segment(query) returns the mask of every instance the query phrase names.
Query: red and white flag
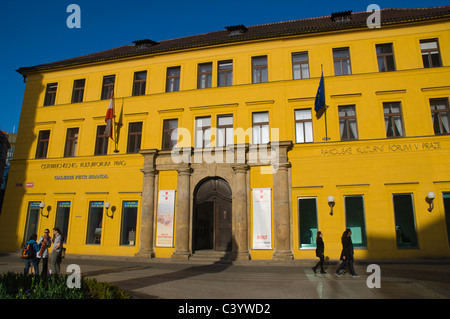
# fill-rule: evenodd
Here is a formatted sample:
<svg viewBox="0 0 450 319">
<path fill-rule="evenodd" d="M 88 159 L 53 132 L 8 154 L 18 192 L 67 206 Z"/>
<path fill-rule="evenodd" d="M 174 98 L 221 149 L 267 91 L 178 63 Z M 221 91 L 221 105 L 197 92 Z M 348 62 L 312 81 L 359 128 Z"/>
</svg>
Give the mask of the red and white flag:
<svg viewBox="0 0 450 319">
<path fill-rule="evenodd" d="M 113 138 L 113 131 L 114 119 L 115 115 L 114 115 L 113 96 L 113 92 L 111 92 L 111 96 L 105 119 L 106 124 L 105 135 L 107 134 L 112 140 Z"/>
</svg>

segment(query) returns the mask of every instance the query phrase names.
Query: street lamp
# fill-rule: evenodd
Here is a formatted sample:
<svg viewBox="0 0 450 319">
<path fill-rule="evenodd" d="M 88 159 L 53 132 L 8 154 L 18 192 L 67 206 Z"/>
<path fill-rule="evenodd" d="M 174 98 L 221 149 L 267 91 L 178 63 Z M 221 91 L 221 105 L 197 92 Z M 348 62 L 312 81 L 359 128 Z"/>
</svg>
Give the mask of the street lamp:
<svg viewBox="0 0 450 319">
<path fill-rule="evenodd" d="M 431 192 L 430 192 L 427 194 L 426 201 L 429 205 L 428 211 L 430 212 L 432 211 L 434 207 L 434 203 L 433 202 L 435 198 L 435 193 Z"/>
<path fill-rule="evenodd" d="M 333 208 L 335 205 L 335 201 L 334 197 L 330 195 L 330 197 L 329 195 L 327 199 L 328 201 L 328 205 L 330 206 L 331 210 L 329 214 L 332 216 L 333 214 Z"/>
</svg>

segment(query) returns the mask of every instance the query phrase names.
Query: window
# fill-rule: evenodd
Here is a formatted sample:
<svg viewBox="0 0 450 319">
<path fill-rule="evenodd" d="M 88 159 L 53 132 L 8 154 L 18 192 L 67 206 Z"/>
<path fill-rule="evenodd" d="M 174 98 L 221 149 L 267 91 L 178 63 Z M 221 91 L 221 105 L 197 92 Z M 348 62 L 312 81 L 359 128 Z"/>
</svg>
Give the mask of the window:
<svg viewBox="0 0 450 319">
<path fill-rule="evenodd" d="M 33 201 L 28 203 L 28 212 L 26 230 L 25 235 L 24 242 L 28 241 L 33 234 L 37 234 L 40 211 L 40 202 L 38 201 Z"/>
<path fill-rule="evenodd" d="M 224 147 L 230 144 L 234 144 L 233 137 L 234 139 L 233 130 L 233 115 L 219 115 L 217 118 L 217 127 L 216 146 L 219 147 Z"/>
<path fill-rule="evenodd" d="M 180 71 L 181 67 L 177 66 L 179 67 L 173 67 L 167 68 L 167 75 L 166 88 L 166 92 L 175 92 L 179 91 L 180 87 Z"/>
<path fill-rule="evenodd" d="M 200 148 L 211 147 L 210 142 L 211 144 L 211 117 L 199 117 L 201 118 L 196 118 L 195 123 L 195 147 Z"/>
<path fill-rule="evenodd" d="M 350 58 L 349 49 L 348 47 L 346 48 L 339 48 L 333 49 L 333 54 L 334 66 L 335 74 L 336 76 L 341 75 L 347 75 L 351 74 L 351 69 Z"/>
<path fill-rule="evenodd" d="M 400 102 L 384 102 L 383 105 L 385 122 L 386 132 L 386 137 L 400 137 L 404 135 L 403 129 L 403 125 L 401 107 Z"/>
<path fill-rule="evenodd" d="M 218 64 L 218 85 L 219 87 L 230 86 L 233 84 L 233 62 L 232 60 L 228 60 L 226 61 L 219 61 Z"/>
<path fill-rule="evenodd" d="M 267 56 L 261 56 L 257 57 L 252 57 L 252 83 L 259 83 L 268 82 L 268 71 L 267 60 Z"/>
<path fill-rule="evenodd" d="M 102 231 L 103 209 L 104 205 L 103 201 L 91 201 L 89 207 L 88 227 L 87 234 L 86 244 L 95 244 L 99 245 L 101 242 Z"/>
<path fill-rule="evenodd" d="M 127 245 L 134 246 L 136 243 L 136 231 L 137 217 L 138 201 L 124 201 L 123 204 L 122 215 L 121 234 L 120 245 Z"/>
<path fill-rule="evenodd" d="M 57 89 L 57 83 L 49 83 L 51 84 L 47 84 L 45 97 L 44 102 L 44 106 L 51 106 L 55 104 L 56 95 Z"/>
<path fill-rule="evenodd" d="M 85 79 L 74 80 L 72 99 L 72 103 L 79 103 L 83 102 L 83 98 L 85 86 Z"/>
<path fill-rule="evenodd" d="M 307 79 L 310 77 L 309 74 L 309 69 L 308 52 L 301 52 L 299 53 L 292 53 L 292 59 L 293 79 Z"/>
<path fill-rule="evenodd" d="M 102 88 L 101 97 L 102 100 L 109 99 L 110 99 L 114 91 L 115 79 L 115 75 L 112 75 L 108 76 L 104 76 L 103 80 L 103 84 Z"/>
<path fill-rule="evenodd" d="M 134 75 L 133 90 L 132 95 L 134 96 L 138 96 L 145 95 L 146 83 L 147 75 L 147 71 L 141 71 L 139 72 L 135 72 Z"/>
<path fill-rule="evenodd" d="M 204 63 L 198 65 L 198 89 L 209 88 L 213 87 L 212 86 L 212 63 Z"/>
<path fill-rule="evenodd" d="M 46 158 L 48 149 L 50 133 L 50 130 L 46 130 L 44 131 L 40 131 L 38 137 L 38 141 L 35 158 L 40 159 Z"/>
<path fill-rule="evenodd" d="M 133 123 L 129 124 L 128 136 L 128 140 L 127 153 L 138 153 L 141 147 L 142 127 L 142 122 L 137 122 Z"/>
<path fill-rule="evenodd" d="M 426 40 L 421 40 L 420 43 L 422 57 L 424 68 L 438 67 L 442 66 L 441 61 L 439 49 L 438 39 L 430 39 Z"/>
<path fill-rule="evenodd" d="M 437 135 L 450 134 L 450 112 L 449 107 L 448 98 L 437 98 L 435 99 L 430 99 L 430 103 L 432 118 L 433 125 L 435 134 Z"/>
<path fill-rule="evenodd" d="M 64 243 L 67 243 L 68 229 L 70 214 L 71 202 L 69 201 L 60 201 L 57 203 L 56 224 L 54 225 L 60 229 L 64 238 Z"/>
<path fill-rule="evenodd" d="M 269 143 L 269 116 L 268 112 L 262 112 L 260 113 L 253 113 L 252 130 L 252 136 L 253 144 L 265 144 Z"/>
<path fill-rule="evenodd" d="M 299 198 L 298 201 L 299 227 L 299 248 L 316 248 L 316 238 L 318 230 L 317 213 L 317 201 L 315 197 L 307 197 L 303 198 Z"/>
<path fill-rule="evenodd" d="M 395 226 L 396 234 L 397 248 L 410 247 L 417 247 L 417 236 L 415 226 L 414 212 L 413 205 L 413 198 L 412 194 L 394 194 L 393 199 L 395 219 Z"/>
<path fill-rule="evenodd" d="M 295 121 L 296 139 L 296 143 L 306 143 L 313 142 L 313 138 L 312 119 L 311 109 L 305 109 L 301 110 L 295 110 Z"/>
<path fill-rule="evenodd" d="M 377 44 L 376 47 L 377 58 L 379 70 L 379 72 L 394 71 L 396 70 L 394 58 L 393 47 L 392 43 L 387 43 L 389 44 Z"/>
<path fill-rule="evenodd" d="M 443 193 L 444 206 L 444 210 L 446 223 L 447 235 L 449 244 L 450 246 L 450 193 L 446 192 L 447 193 Z"/>
<path fill-rule="evenodd" d="M 105 155 L 107 154 L 108 144 L 108 139 L 109 137 L 107 133 L 105 133 L 106 127 L 106 125 L 101 125 L 97 127 L 96 143 L 94 156 L 95 155 Z"/>
<path fill-rule="evenodd" d="M 346 106 L 338 106 L 339 118 L 340 132 L 342 141 L 347 140 L 358 140 L 357 126 L 355 106 L 353 105 Z"/>
<path fill-rule="evenodd" d="M 67 128 L 66 140 L 64 153 L 64 157 L 71 157 L 76 156 L 77 143 L 79 131 L 79 128 L 69 128 L 68 130 Z"/>
<path fill-rule="evenodd" d="M 169 120 L 164 120 L 163 125 L 163 133 L 162 150 L 172 150 L 172 148 L 176 146 L 177 142 L 177 135 L 178 119 L 167 119 Z"/>
<path fill-rule="evenodd" d="M 344 196 L 345 205 L 346 228 L 350 229 L 352 233 L 351 235 L 352 241 L 355 247 L 366 247 L 367 245 L 365 225 L 364 208 L 364 197 L 360 195 L 354 196 Z"/>
</svg>

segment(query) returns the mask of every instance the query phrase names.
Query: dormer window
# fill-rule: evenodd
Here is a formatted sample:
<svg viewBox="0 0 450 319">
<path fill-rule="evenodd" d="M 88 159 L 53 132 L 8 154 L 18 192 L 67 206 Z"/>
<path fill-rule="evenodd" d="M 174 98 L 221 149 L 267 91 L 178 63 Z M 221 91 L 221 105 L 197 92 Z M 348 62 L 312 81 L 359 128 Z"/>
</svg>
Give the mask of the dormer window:
<svg viewBox="0 0 450 319">
<path fill-rule="evenodd" d="M 145 40 L 141 40 L 133 41 L 133 42 L 138 50 L 148 48 L 157 44 L 158 44 L 158 42 L 148 39 L 143 39 Z"/>
<path fill-rule="evenodd" d="M 228 32 L 229 32 L 229 36 L 233 36 L 238 35 L 244 33 L 248 31 L 248 28 L 241 24 L 242 25 L 229 26 L 225 27 Z"/>
<path fill-rule="evenodd" d="M 352 10 L 347 10 L 349 11 L 336 12 L 332 13 L 330 19 L 334 22 L 340 23 L 345 22 L 351 21 Z"/>
</svg>

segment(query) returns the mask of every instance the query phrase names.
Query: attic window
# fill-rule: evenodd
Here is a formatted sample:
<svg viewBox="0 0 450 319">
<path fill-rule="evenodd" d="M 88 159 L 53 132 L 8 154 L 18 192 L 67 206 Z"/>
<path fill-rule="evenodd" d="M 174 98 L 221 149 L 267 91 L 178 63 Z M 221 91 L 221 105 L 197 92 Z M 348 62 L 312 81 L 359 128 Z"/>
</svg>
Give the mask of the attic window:
<svg viewBox="0 0 450 319">
<path fill-rule="evenodd" d="M 346 22 L 351 21 L 352 10 L 347 10 L 349 11 L 336 12 L 332 13 L 331 16 L 331 20 L 334 22 Z"/>
<path fill-rule="evenodd" d="M 241 24 L 242 25 L 229 26 L 225 27 L 228 32 L 229 32 L 229 36 L 239 35 L 240 34 L 244 33 L 248 31 L 248 28 Z"/>
<path fill-rule="evenodd" d="M 133 41 L 137 49 L 142 49 L 150 47 L 159 43 L 152 40 L 148 39 L 143 39 L 145 40 L 141 40 Z"/>
</svg>

